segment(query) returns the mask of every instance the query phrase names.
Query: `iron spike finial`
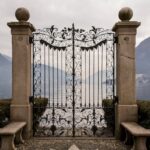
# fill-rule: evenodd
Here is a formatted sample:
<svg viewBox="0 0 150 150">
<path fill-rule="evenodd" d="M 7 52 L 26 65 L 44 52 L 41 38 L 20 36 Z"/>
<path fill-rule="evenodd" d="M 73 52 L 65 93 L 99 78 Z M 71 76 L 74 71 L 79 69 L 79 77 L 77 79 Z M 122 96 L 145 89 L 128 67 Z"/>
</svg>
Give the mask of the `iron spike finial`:
<svg viewBox="0 0 150 150">
<path fill-rule="evenodd" d="M 74 28 L 74 23 L 72 23 L 72 28 Z"/>
</svg>

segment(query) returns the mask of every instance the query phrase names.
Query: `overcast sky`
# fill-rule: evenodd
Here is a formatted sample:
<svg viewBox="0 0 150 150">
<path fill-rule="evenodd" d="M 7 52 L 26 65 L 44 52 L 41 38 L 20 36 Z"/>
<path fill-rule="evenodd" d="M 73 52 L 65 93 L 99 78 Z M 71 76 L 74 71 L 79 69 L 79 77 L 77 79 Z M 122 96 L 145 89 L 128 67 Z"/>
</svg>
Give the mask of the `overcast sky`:
<svg viewBox="0 0 150 150">
<path fill-rule="evenodd" d="M 29 11 L 31 16 L 29 21 L 37 28 L 41 28 L 48 27 L 54 24 L 56 26 L 60 28 L 60 29 L 66 26 L 69 27 L 74 21 L 76 28 L 85 28 L 89 29 L 91 26 L 102 27 L 107 29 L 111 29 L 115 22 L 119 21 L 118 16 L 118 12 L 122 7 L 127 6 L 132 7 L 134 14 L 132 20 L 136 21 L 140 21 L 142 23 L 138 30 L 137 37 L 137 44 L 146 38 L 150 36 L 150 0 L 0 0 L 0 53 L 2 53 L 11 56 L 11 39 L 10 30 L 7 26 L 7 22 L 16 21 L 15 14 L 15 10 L 19 7 L 26 7 Z"/>
</svg>

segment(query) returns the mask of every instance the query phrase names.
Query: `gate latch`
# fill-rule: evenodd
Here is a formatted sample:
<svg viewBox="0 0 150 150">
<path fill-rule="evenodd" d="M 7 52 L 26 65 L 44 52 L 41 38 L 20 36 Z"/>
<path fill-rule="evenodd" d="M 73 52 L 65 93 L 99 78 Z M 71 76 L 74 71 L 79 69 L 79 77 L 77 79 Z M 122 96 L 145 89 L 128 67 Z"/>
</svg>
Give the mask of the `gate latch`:
<svg viewBox="0 0 150 150">
<path fill-rule="evenodd" d="M 114 39 L 114 43 L 118 43 L 118 36 L 115 36 Z"/>
</svg>

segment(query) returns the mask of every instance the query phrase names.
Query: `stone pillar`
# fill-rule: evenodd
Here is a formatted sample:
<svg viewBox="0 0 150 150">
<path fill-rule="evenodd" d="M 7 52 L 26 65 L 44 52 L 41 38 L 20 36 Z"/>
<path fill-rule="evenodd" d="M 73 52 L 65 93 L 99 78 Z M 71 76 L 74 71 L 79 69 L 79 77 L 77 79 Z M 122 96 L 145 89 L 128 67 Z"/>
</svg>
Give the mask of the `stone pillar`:
<svg viewBox="0 0 150 150">
<path fill-rule="evenodd" d="M 12 39 L 12 86 L 12 95 L 11 108 L 10 113 L 11 121 L 24 121 L 28 124 L 27 125 L 23 133 L 24 138 L 28 138 L 31 136 L 32 132 L 32 106 L 29 101 L 29 97 L 31 96 L 31 45 L 29 39 L 29 38 L 32 34 L 32 33 L 35 29 L 31 23 L 27 22 L 30 16 L 28 10 L 24 8 L 18 8 L 15 15 L 18 20 L 18 22 L 9 22 L 8 25 L 11 29 Z"/>
<path fill-rule="evenodd" d="M 117 91 L 118 103 L 116 104 L 115 113 L 115 134 L 116 138 L 120 138 L 121 134 L 120 127 L 120 122 L 127 121 L 137 121 L 138 117 L 138 110 L 136 100 L 136 96 L 135 92 L 136 88 L 135 83 L 135 77 L 136 73 L 135 68 L 135 52 L 136 34 L 137 28 L 140 24 L 140 22 L 134 21 L 130 21 L 133 15 L 133 13 L 131 9 L 127 7 L 121 9 L 119 13 L 119 17 L 121 21 L 116 23 L 112 29 L 115 33 L 116 39 L 117 37 L 116 52 L 116 66 L 117 70 L 116 75 L 116 83 Z"/>
</svg>

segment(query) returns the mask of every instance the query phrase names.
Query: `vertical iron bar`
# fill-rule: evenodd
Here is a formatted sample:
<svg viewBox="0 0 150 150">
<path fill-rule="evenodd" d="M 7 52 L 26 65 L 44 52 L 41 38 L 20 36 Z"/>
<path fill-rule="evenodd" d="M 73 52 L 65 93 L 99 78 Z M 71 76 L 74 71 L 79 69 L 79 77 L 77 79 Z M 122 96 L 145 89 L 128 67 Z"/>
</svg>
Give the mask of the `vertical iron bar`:
<svg viewBox="0 0 150 150">
<path fill-rule="evenodd" d="M 41 88 L 42 90 L 41 86 L 42 88 L 42 84 L 41 77 L 42 79 L 41 71 L 42 73 L 41 64 L 42 62 L 41 57 L 42 53 L 41 55 L 41 43 L 39 41 L 40 47 L 40 100 L 42 96 L 41 97 L 42 93 Z"/>
<path fill-rule="evenodd" d="M 52 117 L 52 121 L 54 127 L 55 115 L 55 110 L 54 106 L 55 108 L 54 101 L 54 49 L 52 49 L 52 58 L 53 72 L 53 106 Z M 54 130 L 52 130 L 52 135 L 54 135 Z"/>
<path fill-rule="evenodd" d="M 58 76 L 58 49 L 57 52 L 57 108 L 59 103 L 58 102 L 58 93 L 59 95 L 58 90 L 58 81 L 59 83 L 58 79 L 59 81 Z"/>
<path fill-rule="evenodd" d="M 74 41 L 75 43 L 74 38 L 75 31 L 74 27 L 74 23 L 72 26 L 72 43 L 73 57 L 72 55 L 73 62 L 73 66 L 72 70 L 73 74 L 72 72 L 73 78 L 72 76 L 73 80 L 73 101 L 72 103 L 73 107 L 73 111 L 72 109 L 73 113 L 73 138 L 75 135 L 75 96 L 74 98 L 75 94 L 75 50 L 74 43 L 75 45 Z"/>
<path fill-rule="evenodd" d="M 52 59 L 53 71 L 53 109 L 54 107 L 54 49 L 52 49 Z"/>
<path fill-rule="evenodd" d="M 102 43 L 102 47 L 101 60 L 101 101 L 103 101 L 103 71 L 104 73 L 103 66 L 103 45 Z"/>
<path fill-rule="evenodd" d="M 46 54 L 45 49 L 45 43 L 44 46 L 44 98 L 47 98 L 45 97 L 46 93 L 46 69 L 45 66 L 46 68 L 46 63 L 45 52 Z"/>
<path fill-rule="evenodd" d="M 48 87 L 49 91 L 49 93 L 48 91 L 49 95 L 49 108 L 50 106 L 50 47 L 48 45 L 48 83 L 49 89 Z"/>
<path fill-rule="evenodd" d="M 93 49 L 93 107 L 95 107 L 95 89 L 94 91 L 95 83 L 94 85 L 95 79 L 95 49 Z"/>
<path fill-rule="evenodd" d="M 99 108 L 99 70 L 100 72 L 99 68 L 100 70 L 99 65 L 99 59 L 100 51 L 99 53 L 100 50 L 98 46 L 97 50 L 98 56 L 98 96 L 97 105 Z"/>
<path fill-rule="evenodd" d="M 90 48 L 89 50 L 89 109 L 90 107 Z"/>
<path fill-rule="evenodd" d="M 107 54 L 107 47 L 108 49 L 107 45 L 108 47 L 107 43 L 108 44 L 106 40 L 106 101 L 107 99 L 108 93 L 107 92 L 108 88 L 107 90 L 107 81 L 108 83 L 107 78 L 107 72 L 108 74 L 107 70 L 108 72 L 108 67 L 107 69 L 108 65 Z"/>
<path fill-rule="evenodd" d="M 113 56 L 113 120 L 115 120 L 115 105 L 114 101 L 115 93 L 115 65 L 116 67 L 115 62 L 115 45 L 114 38 L 115 40 L 114 35 L 113 33 L 113 50 L 112 48 Z M 115 133 L 115 121 L 113 121 L 113 136 Z"/>
<path fill-rule="evenodd" d="M 67 57 L 66 52 L 67 54 L 67 48 L 65 51 L 65 107 L 67 107 L 67 102 L 68 98 L 67 93 L 67 72 L 66 68 L 67 62 L 66 63 Z"/>
<path fill-rule="evenodd" d="M 32 125 L 33 131 L 33 137 L 35 134 L 35 121 L 36 123 L 35 117 L 35 113 L 34 108 L 35 110 L 34 105 L 35 96 L 34 98 L 35 94 L 34 96 L 35 92 L 34 94 L 35 90 L 35 86 L 34 88 L 35 84 L 34 86 L 35 72 L 35 67 L 34 69 L 35 62 L 34 64 L 35 56 L 35 47 L 34 34 L 33 35 L 33 54 L 32 52 L 33 60 L 33 70 L 32 74 L 33 78 L 32 81 L 33 86 L 32 84 L 33 90 L 33 105 L 32 109 L 33 113 L 33 121 Z"/>
<path fill-rule="evenodd" d="M 113 46 L 112 50 L 113 56 L 113 98 L 114 100 L 115 92 L 115 42 L 113 42 Z M 114 33 L 113 35 L 113 41 L 114 39 Z"/>
<path fill-rule="evenodd" d="M 95 111 L 95 89 L 94 91 L 95 83 L 94 85 L 95 81 L 95 49 L 93 49 L 93 134 L 94 136 L 96 132 L 95 119 L 96 112 Z"/>
<path fill-rule="evenodd" d="M 61 51 L 61 108 L 63 106 L 62 97 L 62 88 L 63 90 L 62 85 L 62 49 Z"/>
<path fill-rule="evenodd" d="M 87 102 L 86 97 L 86 49 L 85 52 L 85 108 L 86 106 L 86 100 Z"/>
<path fill-rule="evenodd" d="M 96 112 L 95 111 L 95 107 L 93 107 L 93 135 L 95 136 L 96 131 L 97 129 L 95 123 L 95 121 L 96 117 L 95 119 Z"/>
<path fill-rule="evenodd" d="M 82 68 L 82 50 L 80 49 L 81 54 L 80 57 L 81 61 L 80 64 L 81 74 L 81 78 L 80 82 L 81 86 L 80 97 L 80 107 L 82 107 L 82 85 L 83 87 L 82 80 L 83 80 L 82 77 L 83 79 L 82 74 L 83 74 L 82 71 L 83 71 Z"/>
</svg>

